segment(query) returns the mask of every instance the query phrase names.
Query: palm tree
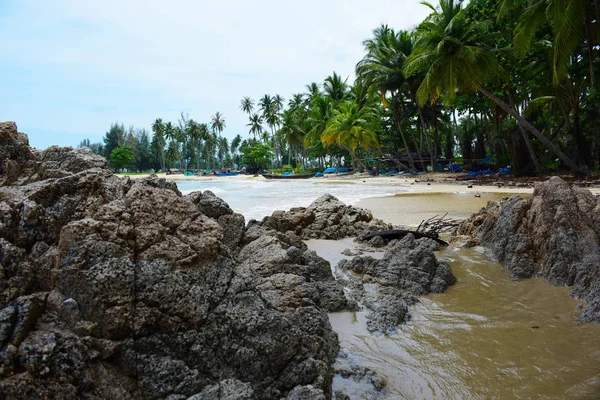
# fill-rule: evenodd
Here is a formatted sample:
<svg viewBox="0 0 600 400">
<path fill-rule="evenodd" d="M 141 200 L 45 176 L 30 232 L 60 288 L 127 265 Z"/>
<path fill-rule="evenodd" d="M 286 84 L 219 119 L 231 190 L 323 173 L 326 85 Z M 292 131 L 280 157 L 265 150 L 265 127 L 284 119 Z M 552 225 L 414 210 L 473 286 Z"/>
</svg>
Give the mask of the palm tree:
<svg viewBox="0 0 600 400">
<path fill-rule="evenodd" d="M 348 90 L 347 80 L 342 80 L 341 76 L 337 75 L 334 71 L 333 74 L 325 79 L 324 85 L 324 92 L 328 95 L 336 102 L 344 100 Z"/>
<path fill-rule="evenodd" d="M 219 112 L 216 112 L 211 118 L 211 128 L 213 132 L 218 134 L 219 140 L 216 142 L 219 146 L 219 157 L 220 165 L 222 165 L 223 158 L 221 157 L 224 155 L 223 150 L 221 147 L 222 143 L 221 138 L 221 134 L 226 126 L 225 119 L 223 115 Z"/>
<path fill-rule="evenodd" d="M 166 167 L 165 152 L 166 141 L 165 140 L 165 127 L 162 119 L 158 118 L 152 125 L 153 137 L 151 147 L 159 162 L 161 167 L 161 171 L 165 171 Z"/>
<path fill-rule="evenodd" d="M 262 127 L 263 120 L 261 116 L 257 114 L 253 114 L 250 118 L 250 123 L 245 126 L 250 127 L 249 132 L 250 133 L 254 135 L 254 139 L 257 140 L 257 137 L 261 135 L 261 134 L 264 130 L 263 125 Z"/>
<path fill-rule="evenodd" d="M 229 149 L 229 144 L 227 138 L 223 137 L 219 137 L 218 142 L 218 157 L 222 167 L 223 165 L 223 159 L 228 155 Z"/>
<path fill-rule="evenodd" d="M 304 107 L 305 107 L 306 103 L 303 94 L 298 93 L 293 95 L 288 104 L 288 108 L 293 111 L 295 111 Z"/>
<path fill-rule="evenodd" d="M 375 116 L 373 110 L 368 107 L 359 107 L 357 103 L 347 101 L 341 104 L 339 108 L 334 111 L 334 115 L 324 132 L 321 139 L 325 146 L 329 146 L 334 143 L 347 150 L 351 154 L 353 166 L 358 162 L 366 170 L 368 169 L 365 165 L 356 155 L 356 151 L 358 147 L 362 147 L 366 149 L 379 146 L 376 134 L 373 129 L 373 123 Z"/>
<path fill-rule="evenodd" d="M 277 111 L 278 112 L 282 111 L 284 103 L 284 98 L 278 94 L 276 94 L 273 98 L 273 103 Z"/>
<path fill-rule="evenodd" d="M 275 127 L 280 123 L 278 101 L 284 102 L 282 97 L 276 94 L 275 99 L 266 93 L 259 102 L 259 106 L 262 112 L 262 116 L 264 121 L 269 125 L 271 132 L 271 139 L 275 141 Z M 277 160 L 280 165 L 280 149 L 277 145 Z"/>
<path fill-rule="evenodd" d="M 230 146 L 231 152 L 235 154 L 238 150 L 242 141 L 241 135 L 237 134 L 232 141 Z"/>
<path fill-rule="evenodd" d="M 249 97 L 244 97 L 241 101 L 240 105 L 240 109 L 244 112 L 248 114 L 250 116 L 254 109 L 254 100 L 253 100 Z"/>
<path fill-rule="evenodd" d="M 316 97 L 321 95 L 320 87 L 319 86 L 316 82 L 312 82 L 311 84 L 305 86 L 307 90 L 306 96 L 308 101 L 312 101 Z"/>
<path fill-rule="evenodd" d="M 304 139 L 304 147 L 307 148 L 317 141 L 321 141 L 321 137 L 333 115 L 334 106 L 333 101 L 330 96 L 318 96 L 313 101 L 311 109 L 306 123 L 307 125 L 307 133 Z"/>
<path fill-rule="evenodd" d="M 555 145 L 516 111 L 485 87 L 490 79 L 501 75 L 503 71 L 498 63 L 493 50 L 487 43 L 492 37 L 486 32 L 485 24 L 465 20 L 461 3 L 454 0 L 440 0 L 440 11 L 428 3 L 422 3 L 434 10 L 428 19 L 417 28 L 420 35 L 415 45 L 415 50 L 406 61 L 403 71 L 407 75 L 423 71 L 425 75 L 417 93 L 417 99 L 420 104 L 425 104 L 428 100 L 435 104 L 442 96 L 447 103 L 452 103 L 458 91 L 465 92 L 479 91 L 495 103 L 545 145 L 553 153 L 575 172 L 580 173 L 580 168 Z"/>
<path fill-rule="evenodd" d="M 575 51 L 586 39 L 590 58 L 590 77 L 591 85 L 595 86 L 594 66 L 593 68 L 595 39 L 590 28 L 594 9 L 600 6 L 599 2 L 593 3 L 588 0 L 541 0 L 532 2 L 528 2 L 525 11 L 521 13 L 514 31 L 514 47 L 517 55 L 522 58 L 528 53 L 536 33 L 546 26 L 551 28 L 554 39 L 552 43 L 552 59 L 553 81 L 556 86 L 566 77 L 568 67 L 571 63 L 571 57 Z M 516 7 L 521 10 L 524 4 L 512 0 L 502 0 L 497 18 L 504 16 L 509 9 Z M 596 13 L 600 12 L 600 9 L 595 9 Z"/>
<path fill-rule="evenodd" d="M 367 85 L 379 93 L 384 107 L 389 106 L 386 98 L 388 91 L 392 97 L 392 110 L 396 124 L 409 159 L 409 164 L 414 172 L 415 166 L 402 126 L 401 97 L 402 90 L 407 90 L 407 79 L 402 70 L 407 57 L 413 52 L 413 39 L 409 32 L 401 31 L 397 33 L 386 25 L 382 25 L 373 31 L 374 37 L 362 42 L 368 54 L 357 64 L 356 69 L 357 76 Z M 413 140 L 420 155 L 420 149 L 413 135 Z"/>
<path fill-rule="evenodd" d="M 188 135 L 190 139 L 190 146 L 193 151 L 194 158 L 196 159 L 196 167 L 199 171 L 200 167 L 200 163 L 201 159 L 200 155 L 202 150 L 202 143 L 208 136 L 208 128 L 206 124 L 198 123 L 190 119 L 188 126 Z"/>
<path fill-rule="evenodd" d="M 288 145 L 288 163 L 291 163 L 292 155 L 292 149 L 302 145 L 304 133 L 302 130 L 300 122 L 297 113 L 290 109 L 286 109 L 282 114 L 282 126 L 277 133 L 278 139 L 284 139 Z"/>
</svg>

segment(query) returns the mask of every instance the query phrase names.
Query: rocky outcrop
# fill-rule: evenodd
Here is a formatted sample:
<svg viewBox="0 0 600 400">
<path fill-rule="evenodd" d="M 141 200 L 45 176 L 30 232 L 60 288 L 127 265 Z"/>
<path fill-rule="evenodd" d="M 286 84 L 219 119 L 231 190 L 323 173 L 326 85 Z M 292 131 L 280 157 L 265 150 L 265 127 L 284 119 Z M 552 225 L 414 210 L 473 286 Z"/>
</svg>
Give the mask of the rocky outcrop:
<svg viewBox="0 0 600 400">
<path fill-rule="evenodd" d="M 438 261 L 433 252 L 439 245 L 433 240 L 426 238 L 416 240 L 413 235 L 409 234 L 399 241 L 394 241 L 389 244 L 382 259 L 376 259 L 370 256 L 358 256 L 348 260 L 341 260 L 338 265 L 338 269 L 345 273 L 338 278 L 350 289 L 350 296 L 359 303 L 371 311 L 367 318 L 367 326 L 370 331 L 378 331 L 384 333 L 394 331 L 396 327 L 410 317 L 408 306 L 417 303 L 417 297 L 431 293 L 441 293 L 457 281 L 448 263 Z"/>
<path fill-rule="evenodd" d="M 600 321 L 600 202 L 586 189 L 572 187 L 560 178 L 554 177 L 547 181 L 536 185 L 533 195 L 528 201 L 517 196 L 497 202 L 489 202 L 486 207 L 461 224 L 457 233 L 475 238 L 488 249 L 492 256 L 505 265 L 514 278 L 543 277 L 556 286 L 572 286 L 572 296 L 582 299 L 588 304 L 580 318 L 585 321 Z"/>
<path fill-rule="evenodd" d="M 392 226 L 374 218 L 368 210 L 346 205 L 330 194 L 325 194 L 313 202 L 310 206 L 293 208 L 288 211 L 275 211 L 270 217 L 266 217 L 262 223 L 262 227 L 284 233 L 291 232 L 303 239 L 332 239 L 336 240 L 341 238 L 359 236 L 367 231 L 392 229 Z"/>
<path fill-rule="evenodd" d="M 32 150 L 15 126 L 0 125 L 1 149 L 0 206 L 0 397 L 13 399 L 70 398 L 175 399 L 236 398 L 249 399 L 294 398 L 331 398 L 332 367 L 339 349 L 337 336 L 331 329 L 326 312 L 354 306 L 345 299 L 341 286 L 334 280 L 328 263 L 307 249 L 296 234 L 263 228 L 257 223 L 244 227 L 244 217 L 233 212 L 226 203 L 208 191 L 182 196 L 175 185 L 157 177 L 134 181 L 114 176 L 88 151 L 53 148 L 40 153 Z"/>
<path fill-rule="evenodd" d="M 0 186 L 21 185 L 52 178 L 68 177 L 73 174 L 96 168 L 105 169 L 107 164 L 104 158 L 95 154 L 88 147 L 78 148 L 52 146 L 45 150 L 38 151 L 30 147 L 27 136 L 18 131 L 15 122 L 0 122 Z"/>
</svg>

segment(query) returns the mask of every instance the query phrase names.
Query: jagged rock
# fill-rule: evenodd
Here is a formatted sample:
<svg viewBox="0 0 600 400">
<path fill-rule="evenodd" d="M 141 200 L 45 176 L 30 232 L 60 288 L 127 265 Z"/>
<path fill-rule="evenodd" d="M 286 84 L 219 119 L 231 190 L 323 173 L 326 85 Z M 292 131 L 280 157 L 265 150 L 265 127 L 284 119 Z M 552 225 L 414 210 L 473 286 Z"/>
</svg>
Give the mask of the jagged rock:
<svg viewBox="0 0 600 400">
<path fill-rule="evenodd" d="M 92 152 L 91 148 L 85 147 L 77 148 L 67 147 L 52 146 L 40 152 L 40 156 L 42 164 L 42 169 L 50 173 L 50 171 L 58 171 L 59 174 L 69 175 L 69 173 L 76 173 L 94 168 L 105 169 L 108 167 L 106 160 L 102 157 Z"/>
<path fill-rule="evenodd" d="M 2 176 L 0 191 L 0 398 L 19 399 L 121 398 L 125 399 L 182 398 L 330 398 L 334 362 L 339 349 L 337 335 L 332 331 L 326 311 L 356 307 L 347 301 L 327 262 L 306 248 L 299 235 L 262 228 L 258 223 L 244 228 L 244 218 L 209 191 L 182 196 L 175 184 L 154 176 L 134 181 L 112 175 L 97 158 L 85 150 L 52 148 L 40 153 L 28 148 L 26 137 L 17 133 L 14 123 L 0 125 Z"/>
<path fill-rule="evenodd" d="M 412 235 L 408 234 L 393 246 L 387 248 L 383 258 L 379 260 L 369 256 L 361 256 L 348 260 L 341 260 L 338 265 L 338 269 L 354 272 L 343 277 L 349 288 L 351 297 L 371 311 L 367 318 L 367 327 L 371 331 L 389 332 L 409 317 L 408 306 L 417 302 L 416 297 L 430 293 L 441 293 L 456 282 L 455 278 L 448 263 L 437 261 L 433 252 L 439 245 L 431 239 L 424 238 L 416 240 Z"/>
<path fill-rule="evenodd" d="M 391 225 L 387 224 L 380 220 L 375 219 L 369 211 L 351 206 L 346 205 L 330 194 L 326 194 L 315 200 L 308 208 L 300 207 L 291 209 L 287 212 L 283 211 L 275 211 L 270 217 L 266 217 L 262 223 L 262 227 L 284 233 L 292 232 L 303 239 L 338 239 L 360 235 L 365 231 L 391 229 Z"/>
<path fill-rule="evenodd" d="M 588 190 L 571 186 L 558 177 L 552 177 L 547 181 L 536 185 L 533 195 L 530 199 L 526 200 L 516 196 L 506 200 L 489 202 L 486 208 L 475 214 L 460 225 L 457 234 L 472 236 L 490 250 L 491 254 L 509 270 L 514 278 L 518 279 L 536 276 L 545 278 L 552 284 L 560 286 L 572 286 L 572 296 L 583 299 L 588 304 L 580 318 L 586 321 L 600 321 L 600 203 Z"/>
<path fill-rule="evenodd" d="M 37 159 L 37 155 L 35 151 L 29 147 L 28 137 L 25 134 L 18 132 L 16 123 L 12 122 L 0 122 L 0 187 L 9 185 L 18 180 L 22 172 L 34 166 Z"/>
</svg>

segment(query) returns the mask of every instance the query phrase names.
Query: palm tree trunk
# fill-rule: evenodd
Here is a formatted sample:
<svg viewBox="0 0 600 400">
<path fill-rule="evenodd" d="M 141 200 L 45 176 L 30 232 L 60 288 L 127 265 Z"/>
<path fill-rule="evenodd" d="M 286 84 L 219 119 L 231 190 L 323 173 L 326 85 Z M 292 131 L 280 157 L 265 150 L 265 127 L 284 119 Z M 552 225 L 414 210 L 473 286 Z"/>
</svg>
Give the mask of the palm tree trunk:
<svg viewBox="0 0 600 400">
<path fill-rule="evenodd" d="M 392 101 L 394 117 L 397 123 L 398 129 L 402 139 L 409 161 L 412 171 L 415 172 L 415 168 L 414 161 L 410 152 L 401 124 L 401 114 L 399 109 L 398 100 L 395 94 L 392 94 Z"/>
<path fill-rule="evenodd" d="M 421 122 L 422 129 L 422 133 L 425 137 L 426 138 L 426 142 L 428 146 L 430 154 L 430 161 L 433 163 L 432 156 L 433 156 L 433 152 L 431 142 L 428 134 L 426 130 L 425 122 L 424 117 L 422 110 L 422 108 L 418 107 L 419 114 L 419 118 Z M 424 172 L 426 172 L 426 166 L 424 165 L 423 164 Z"/>
<path fill-rule="evenodd" d="M 519 129 L 526 146 L 531 159 L 534 165 L 536 175 L 541 175 L 542 169 L 539 164 L 538 159 L 536 155 L 530 140 L 525 130 L 521 124 L 518 124 Z M 515 108 L 513 100 L 511 95 L 509 95 L 509 100 L 512 108 Z"/>
<path fill-rule="evenodd" d="M 517 122 L 530 132 L 539 140 L 554 154 L 571 169 L 574 174 L 583 174 L 583 171 L 567 156 L 555 145 L 538 130 L 507 104 L 498 97 L 493 94 L 482 87 L 479 87 L 479 91 L 494 102 L 510 115 L 517 120 Z"/>
<path fill-rule="evenodd" d="M 586 12 L 585 21 L 585 30 L 587 46 L 588 51 L 589 55 L 589 67 L 591 87 L 595 87 L 595 82 L 594 59 L 594 46 L 593 39 L 592 20 L 591 13 Z"/>
<path fill-rule="evenodd" d="M 434 141 L 433 145 L 432 162 L 433 172 L 438 172 L 438 156 L 439 138 L 438 119 L 437 112 L 437 108 L 436 104 L 432 104 L 433 110 L 433 115 L 434 137 Z"/>
</svg>

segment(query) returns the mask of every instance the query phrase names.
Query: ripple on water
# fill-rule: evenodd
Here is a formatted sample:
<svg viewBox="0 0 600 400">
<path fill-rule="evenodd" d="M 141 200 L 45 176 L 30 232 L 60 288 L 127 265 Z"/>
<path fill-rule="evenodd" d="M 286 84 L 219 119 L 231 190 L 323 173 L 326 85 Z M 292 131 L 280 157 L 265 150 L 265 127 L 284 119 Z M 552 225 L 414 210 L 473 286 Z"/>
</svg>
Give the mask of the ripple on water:
<svg viewBox="0 0 600 400">
<path fill-rule="evenodd" d="M 487 260 L 481 249 L 464 249 L 448 248 L 439 252 L 437 256 L 450 262 L 459 282 L 445 293 L 426 296 L 411 311 L 413 318 L 392 335 L 375 335 L 367 332 L 365 312 L 330 313 L 331 325 L 339 335 L 342 351 L 347 353 L 358 363 L 370 368 L 387 379 L 388 384 L 379 399 L 454 398 L 476 399 L 499 398 L 569 398 L 600 399 L 600 326 L 596 324 L 577 324 L 577 301 L 568 297 L 569 289 L 553 287 L 542 279 L 532 279 L 515 282 L 500 265 Z M 311 241 L 306 243 L 325 258 L 331 258 L 332 251 L 318 251 L 327 247 L 327 241 Z M 339 378 L 334 381 L 334 389 L 346 388 L 348 381 Z"/>
</svg>

